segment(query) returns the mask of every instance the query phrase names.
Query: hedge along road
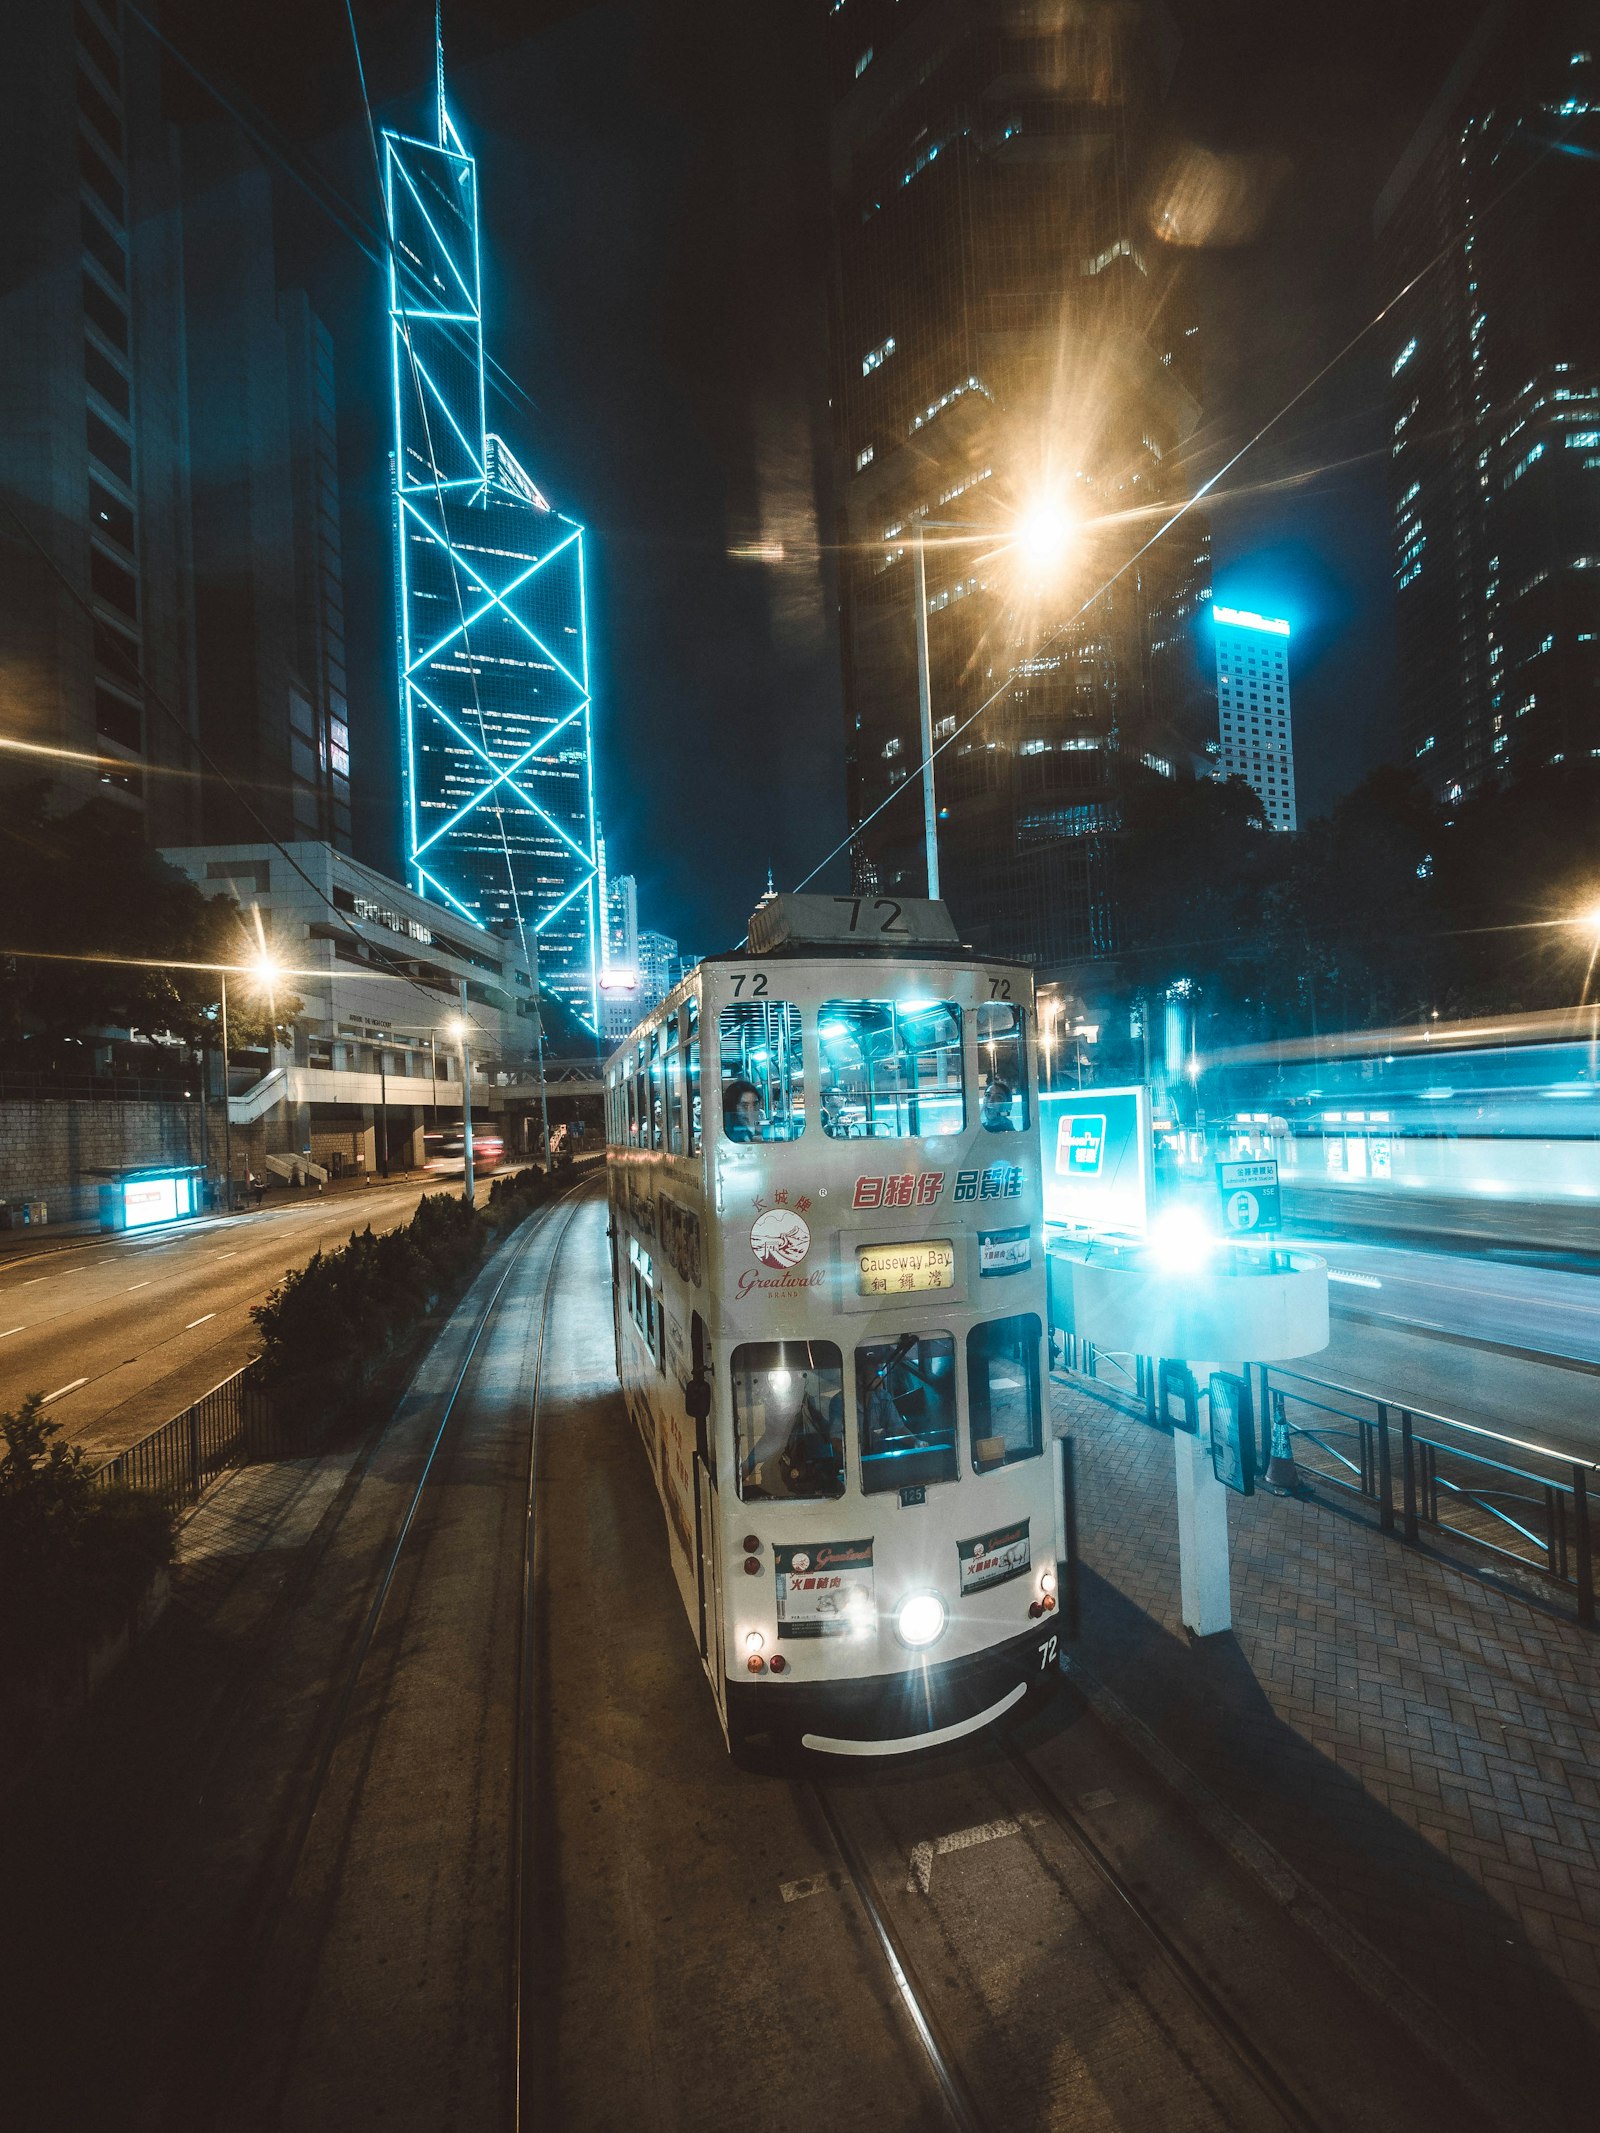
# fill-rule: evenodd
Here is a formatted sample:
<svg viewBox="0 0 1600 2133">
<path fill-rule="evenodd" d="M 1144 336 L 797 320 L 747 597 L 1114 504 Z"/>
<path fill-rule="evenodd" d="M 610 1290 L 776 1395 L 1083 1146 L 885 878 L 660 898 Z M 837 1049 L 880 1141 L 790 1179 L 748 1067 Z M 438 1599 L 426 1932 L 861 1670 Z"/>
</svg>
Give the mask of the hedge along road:
<svg viewBox="0 0 1600 2133">
<path fill-rule="evenodd" d="M 460 1191 L 459 1181 L 448 1179 L 321 1196 L 159 1233 L 96 1240 L 0 1266 L 0 1411 L 13 1410 L 34 1391 L 49 1399 L 48 1414 L 67 1438 L 93 1452 L 117 1450 L 158 1426 L 248 1361 L 261 1345 L 249 1315 L 287 1271 L 369 1225 L 377 1232 L 407 1224 L 427 1192 Z M 480 1180 L 477 1204 L 487 1203 L 487 1185 Z"/>
</svg>

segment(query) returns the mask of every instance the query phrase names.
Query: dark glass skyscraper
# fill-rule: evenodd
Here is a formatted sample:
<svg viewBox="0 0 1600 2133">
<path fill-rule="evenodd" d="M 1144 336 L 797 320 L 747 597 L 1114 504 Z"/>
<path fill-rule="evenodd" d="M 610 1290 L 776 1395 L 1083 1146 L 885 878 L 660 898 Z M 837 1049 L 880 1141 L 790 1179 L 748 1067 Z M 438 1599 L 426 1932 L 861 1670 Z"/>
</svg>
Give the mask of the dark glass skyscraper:
<svg viewBox="0 0 1600 2133">
<path fill-rule="evenodd" d="M 1386 320 L 1391 387 L 1390 444 L 1393 561 L 1402 727 L 1406 751 L 1443 801 L 1463 796 L 1505 767 L 1600 751 L 1600 221 L 1594 210 L 1595 165 L 1600 153 L 1600 21 L 1583 1 L 1529 11 L 1498 5 L 1485 12 L 1378 202 L 1376 221 L 1382 288 L 1392 291 L 1421 276 Z"/>
<path fill-rule="evenodd" d="M 1170 254 L 1161 258 L 1139 211 L 1140 168 L 1169 63 L 1159 11 L 1096 5 L 1049 9 L 1003 0 L 843 0 L 831 12 L 835 242 L 833 409 L 851 811 L 858 880 L 920 894 L 924 885 L 914 578 L 918 523 L 925 541 L 932 714 L 936 744 L 942 888 L 964 933 L 981 946 L 1054 964 L 1116 948 L 1115 837 L 1120 790 L 1130 776 L 1177 773 L 1213 734 L 1215 713 L 1193 626 L 1211 591 L 1208 531 L 1192 514 L 1130 564 L 1181 489 L 1173 468 L 1198 420 L 1198 361 Z M 1083 523 L 1063 572 L 1032 577 L 1010 529 L 1046 493 Z"/>
</svg>

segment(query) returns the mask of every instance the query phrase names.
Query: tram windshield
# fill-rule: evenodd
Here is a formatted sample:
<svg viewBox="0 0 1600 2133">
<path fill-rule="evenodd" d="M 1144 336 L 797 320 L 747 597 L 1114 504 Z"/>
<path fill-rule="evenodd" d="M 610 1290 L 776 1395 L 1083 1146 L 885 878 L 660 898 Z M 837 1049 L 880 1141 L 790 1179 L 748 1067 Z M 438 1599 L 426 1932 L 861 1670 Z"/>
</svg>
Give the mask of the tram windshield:
<svg viewBox="0 0 1600 2133">
<path fill-rule="evenodd" d="M 965 1107 L 961 1056 L 962 1010 L 953 1001 L 825 1001 L 819 1012 L 820 1099 L 824 1131 L 832 1138 L 916 1138 L 952 1135 L 965 1129 Z"/>
<path fill-rule="evenodd" d="M 981 1124 L 989 1131 L 1023 1131 L 1029 1124 L 1028 1083 L 1024 1009 L 1010 1002 L 985 1002 L 975 1010 L 981 1096 Z"/>
<path fill-rule="evenodd" d="M 1038 1364 L 1040 1319 L 1030 1312 L 974 1326 L 967 1335 L 969 1407 L 972 1463 L 979 1473 L 1038 1454 L 1042 1446 Z"/>
<path fill-rule="evenodd" d="M 862 1487 L 869 1494 L 952 1480 L 957 1478 L 955 1344 L 949 1332 L 906 1333 L 893 1340 L 863 1342 L 856 1350 L 857 1403 L 860 1418 Z"/>
<path fill-rule="evenodd" d="M 719 1018 L 723 1122 L 725 1137 L 738 1141 L 783 1141 L 797 1138 L 804 1132 L 805 1114 L 800 1010 L 790 1003 L 761 1000 L 725 1006 Z"/>
<path fill-rule="evenodd" d="M 791 1341 L 743 1344 L 733 1352 L 731 1372 L 740 1496 L 746 1500 L 839 1498 L 845 1487 L 842 1360 L 839 1349 L 831 1343 Z"/>
</svg>

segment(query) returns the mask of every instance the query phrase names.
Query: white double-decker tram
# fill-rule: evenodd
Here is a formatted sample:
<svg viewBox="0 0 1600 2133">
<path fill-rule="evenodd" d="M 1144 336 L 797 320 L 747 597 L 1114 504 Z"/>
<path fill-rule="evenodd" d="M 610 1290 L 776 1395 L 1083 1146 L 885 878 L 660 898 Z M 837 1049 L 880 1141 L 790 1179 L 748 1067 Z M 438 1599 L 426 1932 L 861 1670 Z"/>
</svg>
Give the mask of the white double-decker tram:
<svg viewBox="0 0 1600 2133">
<path fill-rule="evenodd" d="M 966 951 L 941 903 L 800 896 L 772 898 L 753 915 L 747 949 L 703 962 L 625 1042 L 607 1066 L 608 1165 L 618 1370 L 664 1506 L 672 1563 L 730 1745 L 760 1737 L 838 1754 L 894 1755 L 958 1737 L 998 1718 L 1055 1675 L 1060 1478 L 1043 1415 L 1045 1298 L 1032 984 L 1028 970 Z"/>
</svg>

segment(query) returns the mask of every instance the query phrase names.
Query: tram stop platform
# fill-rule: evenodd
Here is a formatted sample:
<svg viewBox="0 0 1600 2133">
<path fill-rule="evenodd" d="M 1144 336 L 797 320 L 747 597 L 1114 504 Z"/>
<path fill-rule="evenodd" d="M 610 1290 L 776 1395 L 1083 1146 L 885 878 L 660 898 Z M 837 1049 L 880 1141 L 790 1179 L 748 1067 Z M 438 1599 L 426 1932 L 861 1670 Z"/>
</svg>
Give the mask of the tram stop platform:
<svg viewBox="0 0 1600 2133">
<path fill-rule="evenodd" d="M 1185 1793 L 1232 1853 L 1427 2045 L 1498 2095 L 1511 2124 L 1593 2126 L 1600 2079 L 1600 1645 L 1593 1634 L 1423 1551 L 1398 1545 L 1334 1504 L 1262 1495 L 1229 1499 L 1234 1630 L 1194 1642 L 1181 1627 L 1171 1448 L 1163 1435 L 1108 1401 L 1059 1380 L 1053 1389 L 1056 1430 L 1073 1438 L 1082 1569 L 1080 1638 L 1067 1648 L 1067 1670 L 1085 1696 Z"/>
</svg>

